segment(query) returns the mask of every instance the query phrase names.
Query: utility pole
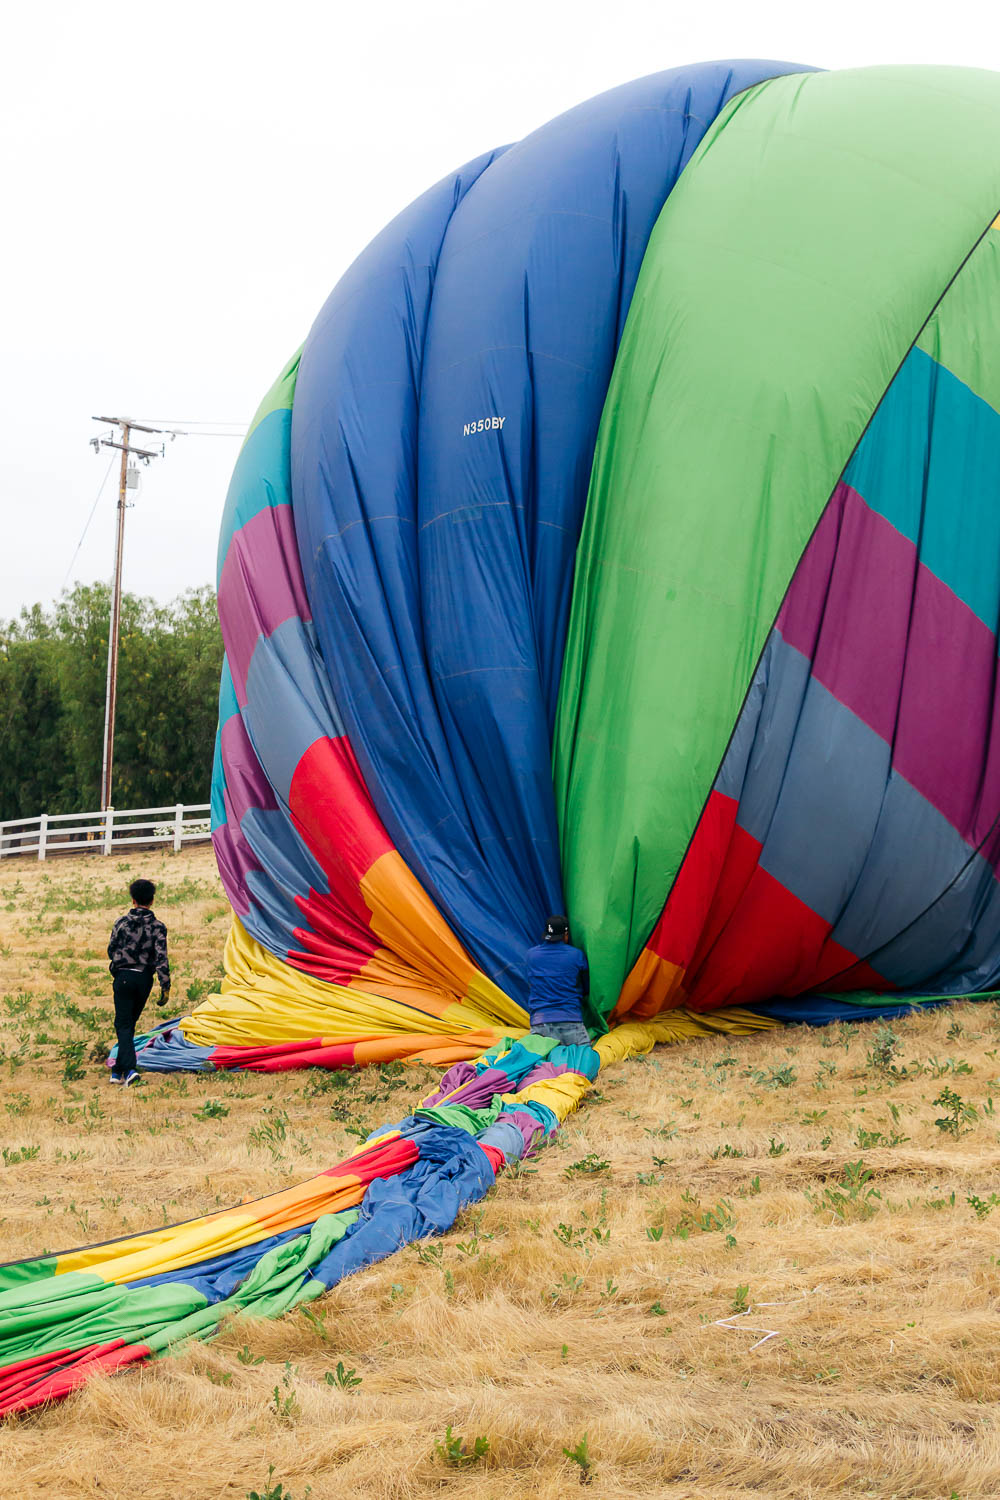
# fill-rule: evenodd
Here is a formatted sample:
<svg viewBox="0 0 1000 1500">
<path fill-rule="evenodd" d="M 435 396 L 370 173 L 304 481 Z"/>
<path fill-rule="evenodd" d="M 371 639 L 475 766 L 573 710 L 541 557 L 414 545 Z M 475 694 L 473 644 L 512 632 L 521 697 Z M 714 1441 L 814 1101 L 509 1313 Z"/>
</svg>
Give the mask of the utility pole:
<svg viewBox="0 0 1000 1500">
<path fill-rule="evenodd" d="M 90 440 L 97 453 L 102 446 L 121 450 L 121 460 L 109 631 L 104 738 L 101 783 L 101 809 L 105 811 L 111 807 L 114 739 L 120 623 L 124 526 L 127 492 L 130 476 L 137 472 L 129 467 L 128 459 L 132 454 L 146 464 L 163 453 L 163 446 L 158 450 L 149 450 L 131 446 L 129 440 L 133 432 L 158 434 L 161 429 L 144 426 L 126 418 L 93 417 L 97 421 L 121 430 L 121 442 L 109 437 L 96 437 Z"/>
</svg>

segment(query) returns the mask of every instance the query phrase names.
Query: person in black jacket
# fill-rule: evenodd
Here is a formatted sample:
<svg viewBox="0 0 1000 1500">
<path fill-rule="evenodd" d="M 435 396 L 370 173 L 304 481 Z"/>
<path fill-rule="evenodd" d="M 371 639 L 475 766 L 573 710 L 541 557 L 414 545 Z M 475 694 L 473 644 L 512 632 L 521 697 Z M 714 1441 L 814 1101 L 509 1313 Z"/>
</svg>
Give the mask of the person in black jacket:
<svg viewBox="0 0 1000 1500">
<path fill-rule="evenodd" d="M 167 928 L 155 916 L 151 906 L 157 889 L 152 881 L 137 878 L 129 887 L 133 908 L 115 921 L 108 946 L 109 966 L 112 977 L 118 1050 L 110 1081 L 128 1086 L 139 1078 L 134 1041 L 135 1027 L 152 989 L 154 974 L 160 981 L 160 993 L 157 1004 L 162 1006 L 169 996 L 170 974 L 167 952 Z"/>
</svg>

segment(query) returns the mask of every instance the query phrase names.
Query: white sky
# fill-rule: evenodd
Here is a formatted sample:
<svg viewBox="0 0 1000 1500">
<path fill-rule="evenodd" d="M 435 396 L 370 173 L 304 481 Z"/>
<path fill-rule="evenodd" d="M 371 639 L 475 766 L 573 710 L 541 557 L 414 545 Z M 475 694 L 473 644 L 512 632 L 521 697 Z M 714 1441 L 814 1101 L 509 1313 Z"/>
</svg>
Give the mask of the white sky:
<svg viewBox="0 0 1000 1500">
<path fill-rule="evenodd" d="M 608 87 L 658 69 L 719 57 L 771 57 L 831 67 L 918 61 L 1000 67 L 1000 10 L 980 0 L 921 6 L 916 0 L 707 0 L 495 0 L 324 0 L 174 0 L 28 1 L 5 11 L 0 78 L 0 159 L 3 211 L 0 244 L 0 481 L 5 526 L 0 561 L 0 619 L 58 594 L 109 458 L 92 454 L 93 413 L 244 424 L 347 265 L 389 218 L 443 174 L 483 150 L 518 138 L 564 109 Z M 214 580 L 216 532 L 237 442 L 216 438 L 179 438 L 147 472 L 126 528 L 125 587 L 166 599 L 187 586 Z M 70 580 L 110 576 L 117 469 L 110 478 Z"/>
</svg>

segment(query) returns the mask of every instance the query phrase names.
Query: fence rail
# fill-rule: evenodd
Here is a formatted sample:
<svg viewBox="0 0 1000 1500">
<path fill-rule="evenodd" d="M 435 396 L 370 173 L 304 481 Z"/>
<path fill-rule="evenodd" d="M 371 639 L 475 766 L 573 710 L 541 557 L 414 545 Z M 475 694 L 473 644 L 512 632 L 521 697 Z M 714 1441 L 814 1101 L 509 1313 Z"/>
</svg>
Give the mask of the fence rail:
<svg viewBox="0 0 1000 1500">
<path fill-rule="evenodd" d="M 183 845 L 211 838 L 210 804 L 176 804 L 168 807 L 122 810 L 110 808 L 104 811 L 69 814 L 42 814 L 35 817 L 0 821 L 0 859 L 19 856 L 34 856 L 41 860 L 59 854 L 100 853 L 107 855 L 126 846 L 170 844 L 178 852 Z"/>
</svg>

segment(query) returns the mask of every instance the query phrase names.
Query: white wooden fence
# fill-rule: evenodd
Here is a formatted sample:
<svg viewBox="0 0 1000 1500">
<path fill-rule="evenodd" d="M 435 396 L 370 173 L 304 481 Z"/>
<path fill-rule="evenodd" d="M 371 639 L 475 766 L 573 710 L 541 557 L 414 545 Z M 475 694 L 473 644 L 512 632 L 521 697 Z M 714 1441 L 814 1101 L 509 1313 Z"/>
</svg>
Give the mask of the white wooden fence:
<svg viewBox="0 0 1000 1500">
<path fill-rule="evenodd" d="M 108 855 L 126 846 L 171 844 L 176 853 L 184 844 L 210 839 L 210 804 L 176 805 L 168 807 L 71 814 L 49 814 L 0 822 L 0 859 L 20 855 L 35 855 L 40 860 L 58 854 L 99 853 Z"/>
</svg>

